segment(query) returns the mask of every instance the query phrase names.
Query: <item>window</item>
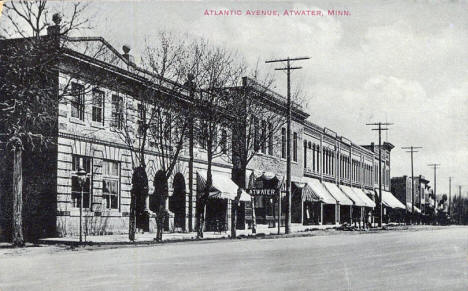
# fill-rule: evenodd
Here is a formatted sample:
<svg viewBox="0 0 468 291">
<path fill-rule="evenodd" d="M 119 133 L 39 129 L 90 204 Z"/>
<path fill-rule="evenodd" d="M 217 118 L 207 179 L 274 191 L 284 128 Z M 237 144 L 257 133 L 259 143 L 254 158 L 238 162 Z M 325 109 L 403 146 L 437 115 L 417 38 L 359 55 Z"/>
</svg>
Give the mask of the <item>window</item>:
<svg viewBox="0 0 468 291">
<path fill-rule="evenodd" d="M 314 172 L 316 169 L 316 148 L 314 143 L 312 146 L 312 168 Z"/>
<path fill-rule="evenodd" d="M 254 117 L 253 118 L 254 139 L 254 151 L 257 152 L 260 148 L 260 126 L 258 118 Z"/>
<path fill-rule="evenodd" d="M 104 160 L 102 164 L 102 209 L 119 209 L 120 184 L 120 170 L 119 163 L 115 161 Z"/>
<path fill-rule="evenodd" d="M 112 97 L 111 116 L 112 120 L 111 121 L 111 127 L 115 128 L 116 129 L 122 129 L 123 123 L 123 97 L 117 95 L 113 95 Z"/>
<path fill-rule="evenodd" d="M 297 134 L 295 131 L 293 134 L 293 161 L 296 162 L 297 162 L 298 158 L 298 139 Z"/>
<path fill-rule="evenodd" d="M 84 92 L 84 86 L 80 84 L 76 83 L 72 83 L 71 88 L 71 93 L 72 97 L 71 102 L 71 117 L 77 118 L 81 120 L 84 120 L 84 116 L 85 106 L 84 102 L 85 97 Z"/>
<path fill-rule="evenodd" d="M 88 209 L 91 205 L 92 179 L 92 158 L 74 155 L 72 157 L 72 207 L 80 208 L 81 199 L 81 191 L 83 191 L 83 208 Z M 81 167 L 83 169 L 87 172 L 86 176 L 85 181 L 81 186 L 77 173 Z"/>
<path fill-rule="evenodd" d="M 227 152 L 227 134 L 226 129 L 223 128 L 221 131 L 221 150 L 223 154 L 226 154 Z"/>
<path fill-rule="evenodd" d="M 273 124 L 270 122 L 268 122 L 268 153 L 269 155 L 273 155 L 273 145 L 274 139 L 273 141 L 274 136 L 273 129 Z"/>
<path fill-rule="evenodd" d="M 304 146 L 303 151 L 304 149 L 304 155 L 303 160 L 304 168 L 307 168 L 307 142 L 308 141 L 304 140 Z"/>
<path fill-rule="evenodd" d="M 261 142 L 260 140 L 261 146 L 261 152 L 264 154 L 266 154 L 266 150 L 267 136 L 267 122 L 263 120 L 261 122 L 262 126 L 261 131 Z"/>
<path fill-rule="evenodd" d="M 104 109 L 103 111 L 104 105 L 104 92 L 97 90 L 93 90 L 92 109 L 92 121 L 102 123 L 104 122 L 103 113 L 104 115 Z"/>
<path fill-rule="evenodd" d="M 164 115 L 164 125 L 163 127 L 164 137 L 166 140 L 168 144 L 170 144 L 172 140 L 172 129 L 173 121 L 172 114 L 169 112 L 165 112 Z"/>
<path fill-rule="evenodd" d="M 137 132 L 139 136 L 143 136 L 145 132 L 146 118 L 146 110 L 145 106 L 141 103 L 140 102 L 137 106 L 138 114 L 137 126 L 138 126 Z"/>
<path fill-rule="evenodd" d="M 281 138 L 282 143 L 281 144 L 281 158 L 286 158 L 286 142 L 287 144 L 286 137 L 286 130 L 287 129 L 283 128 L 281 130 L 282 137 Z"/>
</svg>

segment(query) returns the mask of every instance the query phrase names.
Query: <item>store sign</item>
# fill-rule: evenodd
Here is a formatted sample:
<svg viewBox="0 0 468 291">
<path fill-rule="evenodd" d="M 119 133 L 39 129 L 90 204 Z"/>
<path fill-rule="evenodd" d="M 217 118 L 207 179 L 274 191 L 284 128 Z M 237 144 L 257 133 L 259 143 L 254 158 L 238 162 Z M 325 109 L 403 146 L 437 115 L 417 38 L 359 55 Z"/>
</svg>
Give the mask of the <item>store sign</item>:
<svg viewBox="0 0 468 291">
<path fill-rule="evenodd" d="M 277 195 L 277 190 L 275 189 L 251 189 L 249 194 L 253 195 L 266 196 L 272 196 Z"/>
</svg>

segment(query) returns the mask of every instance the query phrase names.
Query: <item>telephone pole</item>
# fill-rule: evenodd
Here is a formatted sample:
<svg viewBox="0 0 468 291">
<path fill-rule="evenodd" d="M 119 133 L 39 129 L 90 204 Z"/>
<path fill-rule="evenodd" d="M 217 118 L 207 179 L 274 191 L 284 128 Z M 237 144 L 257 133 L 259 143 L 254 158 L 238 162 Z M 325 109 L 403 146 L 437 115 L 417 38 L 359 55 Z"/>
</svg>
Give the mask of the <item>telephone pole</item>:
<svg viewBox="0 0 468 291">
<path fill-rule="evenodd" d="M 458 209 L 459 215 L 459 225 L 461 225 L 462 211 L 462 205 L 461 194 L 461 190 L 462 186 L 460 184 L 459 186 L 459 200 L 458 205 L 459 211 Z"/>
<path fill-rule="evenodd" d="M 436 177 L 437 168 L 441 165 L 437 163 L 431 163 L 433 164 L 428 164 L 428 166 L 432 167 L 434 171 L 434 215 L 436 214 L 437 208 L 437 193 L 436 189 L 437 183 Z M 436 224 L 436 220 L 434 220 L 435 225 Z"/>
<path fill-rule="evenodd" d="M 451 197 L 451 186 L 452 178 L 455 178 L 451 176 L 449 176 L 449 191 L 448 206 L 448 214 L 450 218 L 451 216 L 451 204 L 452 206 Z"/>
<path fill-rule="evenodd" d="M 412 192 L 412 197 L 411 201 L 412 205 L 412 214 L 414 214 L 415 193 L 414 192 L 414 171 L 413 154 L 417 152 L 416 149 L 422 149 L 422 147 L 410 146 L 408 147 L 402 147 L 402 149 L 407 149 L 409 150 L 405 152 L 409 152 L 411 155 L 411 172 L 412 182 L 411 186 Z"/>
<path fill-rule="evenodd" d="M 291 61 L 297 61 L 311 59 L 308 57 L 301 57 L 291 58 L 287 57 L 289 58 L 283 59 L 269 60 L 264 63 L 276 63 L 280 62 L 282 63 L 286 62 L 286 67 L 280 68 L 274 68 L 279 71 L 283 70 L 286 71 L 287 75 L 287 166 L 286 189 L 286 197 L 287 202 L 285 222 L 285 232 L 286 234 L 290 233 L 291 215 L 291 106 L 291 88 L 290 79 L 291 71 L 301 69 L 302 67 L 291 67 Z M 279 226 L 281 221 L 281 207 L 279 207 Z M 279 202 L 281 199 L 281 190 L 279 196 Z"/>
<path fill-rule="evenodd" d="M 378 222 L 379 227 L 382 227 L 383 219 L 383 213 L 382 192 L 382 171 L 381 166 L 382 168 L 382 163 L 381 146 L 382 148 L 381 141 L 381 132 L 389 129 L 386 126 L 392 125 L 394 123 L 382 122 L 378 122 L 376 123 L 368 123 L 365 125 L 375 126 L 379 126 L 376 128 L 371 129 L 374 130 L 378 130 L 379 132 L 379 184 L 379 196 L 380 204 L 379 202 L 380 210 L 380 215 L 379 224 Z"/>
</svg>

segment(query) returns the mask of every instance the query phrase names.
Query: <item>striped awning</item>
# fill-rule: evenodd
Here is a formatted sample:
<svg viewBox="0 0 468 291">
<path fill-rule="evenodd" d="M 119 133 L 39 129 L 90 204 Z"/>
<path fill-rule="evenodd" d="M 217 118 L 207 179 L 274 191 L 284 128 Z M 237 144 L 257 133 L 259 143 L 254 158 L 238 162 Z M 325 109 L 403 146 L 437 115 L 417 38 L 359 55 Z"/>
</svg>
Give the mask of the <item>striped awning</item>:
<svg viewBox="0 0 468 291">
<path fill-rule="evenodd" d="M 280 191 L 285 190 L 285 186 L 284 177 L 279 176 L 269 172 L 256 172 L 252 171 L 249 177 L 248 188 L 250 195 L 255 196 L 277 196 Z"/>
<path fill-rule="evenodd" d="M 237 196 L 237 192 L 239 188 L 231 179 L 231 178 L 226 175 L 221 174 L 217 173 L 212 173 L 212 186 L 210 190 L 209 198 L 218 199 L 222 199 L 235 200 Z M 202 192 L 206 187 L 206 179 L 207 175 L 206 171 L 197 171 L 197 189 Z M 251 196 L 243 190 L 242 191 L 239 201 L 251 201 Z"/>
<path fill-rule="evenodd" d="M 317 202 L 321 201 L 320 196 L 319 196 L 316 194 L 308 183 L 300 182 L 292 182 L 296 188 L 296 191 L 302 190 L 302 197 L 303 201 L 316 202 Z"/>
<path fill-rule="evenodd" d="M 323 203 L 328 204 L 335 205 L 337 202 L 320 181 L 314 178 L 305 177 L 301 180 L 305 182 L 306 182 L 308 186 L 309 186 L 316 196 L 318 196 L 320 200 L 319 201 Z"/>
</svg>

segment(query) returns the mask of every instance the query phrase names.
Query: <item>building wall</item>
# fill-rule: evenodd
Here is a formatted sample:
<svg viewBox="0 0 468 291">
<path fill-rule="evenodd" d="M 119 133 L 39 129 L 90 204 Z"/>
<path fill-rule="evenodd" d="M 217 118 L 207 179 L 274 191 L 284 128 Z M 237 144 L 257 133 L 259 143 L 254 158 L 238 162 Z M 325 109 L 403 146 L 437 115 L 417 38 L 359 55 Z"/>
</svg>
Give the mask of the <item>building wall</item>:
<svg viewBox="0 0 468 291">
<path fill-rule="evenodd" d="M 120 92 L 102 85 L 96 88 L 104 93 L 103 122 L 97 123 L 92 120 L 92 90 L 85 90 L 85 107 L 83 120 L 71 116 L 71 97 L 62 101 L 59 106 L 59 132 L 57 162 L 57 214 L 57 232 L 62 236 L 77 234 L 79 230 L 79 207 L 73 206 L 72 191 L 72 178 L 75 172 L 72 168 L 73 156 L 88 157 L 92 159 L 92 204 L 90 209 L 85 211 L 85 223 L 90 234 L 128 233 L 128 224 L 130 208 L 130 192 L 132 188 L 132 175 L 134 167 L 139 165 L 135 155 L 132 157 L 129 145 L 123 141 L 123 132 L 115 129 L 110 125 L 113 119 L 111 110 L 112 96 L 117 94 L 123 98 L 125 106 L 125 114 L 128 126 L 133 127 L 133 133 L 137 132 L 137 115 L 138 99 L 127 93 Z M 185 229 L 187 229 L 190 218 L 194 226 L 196 195 L 196 170 L 207 168 L 206 157 L 206 151 L 201 148 L 199 144 L 195 142 L 194 157 L 193 195 L 191 206 L 188 191 L 189 180 L 188 159 L 188 139 L 179 156 L 180 157 L 168 182 L 170 197 L 173 192 L 173 179 L 176 174 L 180 174 L 184 177 L 186 190 L 185 197 Z M 117 209 L 104 209 L 105 199 L 103 199 L 103 171 L 102 166 L 104 161 L 113 161 L 119 164 L 119 201 Z M 153 184 L 155 175 L 161 168 L 162 159 L 156 148 L 148 143 L 146 156 L 146 171 L 148 176 L 150 200 L 154 192 Z M 226 155 L 216 156 L 213 162 L 213 173 L 230 173 L 232 166 Z M 67 74 L 61 74 L 60 79 L 62 84 L 69 84 L 71 77 Z M 73 82 L 78 82 L 91 89 L 92 85 L 73 78 Z M 135 145 L 138 149 L 138 137 L 134 137 Z M 192 207 L 192 218 L 188 216 Z"/>
</svg>

